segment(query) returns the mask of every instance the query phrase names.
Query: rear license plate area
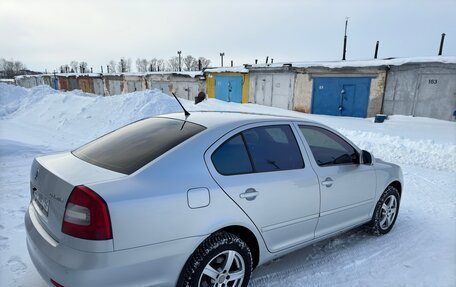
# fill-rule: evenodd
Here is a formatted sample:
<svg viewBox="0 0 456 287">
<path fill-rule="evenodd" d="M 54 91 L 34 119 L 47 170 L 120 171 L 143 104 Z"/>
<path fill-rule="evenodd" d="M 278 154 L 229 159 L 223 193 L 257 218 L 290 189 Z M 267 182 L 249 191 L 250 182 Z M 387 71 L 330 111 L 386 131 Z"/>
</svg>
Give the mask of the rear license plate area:
<svg viewBox="0 0 456 287">
<path fill-rule="evenodd" d="M 40 192 L 35 188 L 34 188 L 32 193 L 33 199 L 32 201 L 35 208 L 36 209 L 38 209 L 43 215 L 47 217 L 48 216 L 49 208 L 49 204 L 50 202 L 48 198 L 47 198 Z"/>
</svg>

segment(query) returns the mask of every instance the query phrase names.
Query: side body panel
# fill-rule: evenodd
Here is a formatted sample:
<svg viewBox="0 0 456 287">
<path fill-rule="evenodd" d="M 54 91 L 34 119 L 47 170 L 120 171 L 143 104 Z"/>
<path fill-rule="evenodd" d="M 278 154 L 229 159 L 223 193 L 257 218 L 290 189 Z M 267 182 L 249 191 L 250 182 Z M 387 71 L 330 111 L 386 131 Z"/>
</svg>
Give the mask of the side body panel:
<svg viewBox="0 0 456 287">
<path fill-rule="evenodd" d="M 229 197 L 249 216 L 261 232 L 269 250 L 275 252 L 294 246 L 313 239 L 315 227 L 318 220 L 320 193 L 316 175 L 311 167 L 303 146 L 298 141 L 304 161 L 305 167 L 301 169 L 243 174 L 225 176 L 218 173 L 211 160 L 211 156 L 218 147 L 232 136 L 246 129 L 277 124 L 291 124 L 291 122 L 267 122 L 265 123 L 247 125 L 229 132 L 208 149 L 205 155 L 206 162 L 212 176 Z M 251 201 L 240 197 L 247 189 L 254 189 L 259 192 L 259 196 Z"/>
<path fill-rule="evenodd" d="M 113 229 L 114 249 L 120 250 L 194 236 L 207 236 L 211 233 L 226 226 L 235 225 L 246 227 L 256 234 L 261 246 L 261 237 L 250 220 L 234 202 L 230 200 L 212 178 L 206 166 L 203 156 L 206 148 L 213 143 L 215 134 L 217 139 L 220 135 L 220 131 L 205 130 L 192 138 L 156 159 L 150 164 L 124 179 L 90 185 L 87 186 L 96 191 L 106 200 L 110 212 Z M 209 190 L 209 204 L 196 208 L 192 208 L 188 197 L 189 191 L 200 190 Z"/>
</svg>

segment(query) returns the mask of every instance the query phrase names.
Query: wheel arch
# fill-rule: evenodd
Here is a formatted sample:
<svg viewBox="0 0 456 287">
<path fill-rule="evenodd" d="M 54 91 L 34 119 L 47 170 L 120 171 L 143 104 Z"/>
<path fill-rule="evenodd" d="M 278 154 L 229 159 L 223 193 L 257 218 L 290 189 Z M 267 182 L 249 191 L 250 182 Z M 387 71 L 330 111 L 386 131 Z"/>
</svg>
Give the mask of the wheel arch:
<svg viewBox="0 0 456 287">
<path fill-rule="evenodd" d="M 235 235 L 242 239 L 249 247 L 251 251 L 252 254 L 253 266 L 254 269 L 258 266 L 260 258 L 260 249 L 257 237 L 255 235 L 251 230 L 243 226 L 237 225 L 230 225 L 232 226 L 227 226 L 220 229 L 214 232 L 214 233 L 222 231 L 224 231 Z"/>
<path fill-rule="evenodd" d="M 400 181 L 396 180 L 392 182 L 387 186 L 391 186 L 397 189 L 399 193 L 399 194 L 402 198 L 402 183 L 401 185 Z"/>
</svg>

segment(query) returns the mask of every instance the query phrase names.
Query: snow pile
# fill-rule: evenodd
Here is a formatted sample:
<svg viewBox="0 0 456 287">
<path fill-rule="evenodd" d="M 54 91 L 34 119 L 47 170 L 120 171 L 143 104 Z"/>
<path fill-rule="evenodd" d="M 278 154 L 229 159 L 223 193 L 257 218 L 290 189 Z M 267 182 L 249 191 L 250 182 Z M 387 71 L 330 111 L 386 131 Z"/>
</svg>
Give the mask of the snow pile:
<svg viewBox="0 0 456 287">
<path fill-rule="evenodd" d="M 39 86 L 28 90 L 23 88 L 15 87 L 6 98 L 6 110 L 0 117 L 3 122 L 2 127 L 3 132 L 8 135 L 9 140 L 24 142 L 31 142 L 51 148 L 61 150 L 74 148 L 88 141 L 112 130 L 142 118 L 181 110 L 175 99 L 156 90 L 152 91 L 138 92 L 127 94 L 121 97 L 102 97 L 84 93 L 80 91 L 59 92 L 46 86 Z M 1 91 L 4 86 L 0 86 Z"/>
<path fill-rule="evenodd" d="M 236 73 L 248 73 L 249 71 L 246 67 L 242 66 L 238 66 L 234 67 L 224 67 L 212 68 L 208 68 L 204 71 L 206 72 L 213 73 L 231 73 L 229 72 Z"/>
<path fill-rule="evenodd" d="M 15 86 L 16 85 L 9 85 L 4 83 L 0 83 L 0 117 L 5 116 L 17 110 L 21 101 L 25 97 L 29 94 L 27 89 Z"/>
<path fill-rule="evenodd" d="M 201 110 L 235 111 L 287 115 L 321 122 L 340 131 L 362 148 L 373 152 L 375 156 L 401 165 L 404 173 L 405 187 L 398 219 L 396 225 L 390 234 L 378 238 L 369 236 L 361 230 L 355 230 L 296 252 L 258 268 L 253 275 L 251 286 L 384 286 L 452 286 L 456 280 L 456 231 L 455 220 L 456 192 L 456 123 L 431 119 L 402 116 L 393 116 L 382 124 L 373 123 L 373 119 L 348 118 L 305 114 L 252 104 L 238 104 L 209 99 L 197 105 L 181 99 L 184 106 L 190 111 Z M 78 91 L 60 92 L 45 86 L 36 87 L 30 90 L 0 83 L 0 286 L 47 286 L 39 276 L 29 258 L 25 244 L 25 233 L 23 219 L 29 203 L 29 179 L 30 165 L 34 157 L 41 155 L 74 148 L 116 128 L 142 118 L 181 110 L 175 99 L 157 90 L 107 97 L 96 96 Z"/>
<path fill-rule="evenodd" d="M 0 84 L 0 97 L 2 104 L 0 111 L 0 118 L 3 122 L 2 129 L 8 140 L 23 142 L 32 142 L 36 145 L 41 145 L 53 150 L 68 150 L 79 146 L 103 134 L 137 120 L 155 115 L 182 111 L 174 98 L 155 90 L 142 91 L 118 96 L 107 97 L 97 96 L 79 91 L 59 92 L 47 86 L 40 86 L 30 89 Z M 196 105 L 189 101 L 181 99 L 184 106 L 191 111 L 199 110 L 234 111 L 286 115 L 319 121 L 339 130 L 362 148 L 371 151 L 377 157 L 400 164 L 405 164 L 440 170 L 456 171 L 456 140 L 455 123 L 429 119 L 394 116 L 383 124 L 373 123 L 371 119 L 345 118 L 311 115 L 252 104 L 239 104 L 210 99 Z M 407 125 L 410 130 L 405 133 L 403 127 Z M 438 137 L 426 137 L 426 134 L 435 136 L 437 131 Z"/>
<path fill-rule="evenodd" d="M 447 170 L 456 172 L 456 144 L 437 144 L 430 140 L 419 140 L 417 141 L 401 137 L 381 134 L 370 132 L 363 132 L 341 129 L 339 131 L 355 142 L 360 147 L 373 153 L 377 157 L 390 162 L 394 162 L 400 164 L 412 165 L 439 170 Z"/>
</svg>

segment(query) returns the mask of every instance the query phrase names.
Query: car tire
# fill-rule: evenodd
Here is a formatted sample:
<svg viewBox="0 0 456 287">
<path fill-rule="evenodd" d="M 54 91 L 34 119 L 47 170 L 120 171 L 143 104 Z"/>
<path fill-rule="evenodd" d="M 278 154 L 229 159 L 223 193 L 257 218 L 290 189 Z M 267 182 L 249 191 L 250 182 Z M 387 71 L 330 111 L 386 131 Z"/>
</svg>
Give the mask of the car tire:
<svg viewBox="0 0 456 287">
<path fill-rule="evenodd" d="M 399 192 L 396 188 L 392 186 L 388 186 L 380 198 L 376 205 L 372 219 L 368 226 L 369 226 L 370 232 L 375 235 L 380 235 L 387 234 L 393 227 L 397 218 L 399 210 L 400 202 L 400 196 Z"/>
<path fill-rule="evenodd" d="M 188 260 L 181 273 L 177 286 L 192 287 L 221 286 L 246 287 L 250 279 L 253 264 L 251 251 L 246 243 L 236 235 L 226 232 L 217 232 L 205 240 L 194 252 Z"/>
</svg>

